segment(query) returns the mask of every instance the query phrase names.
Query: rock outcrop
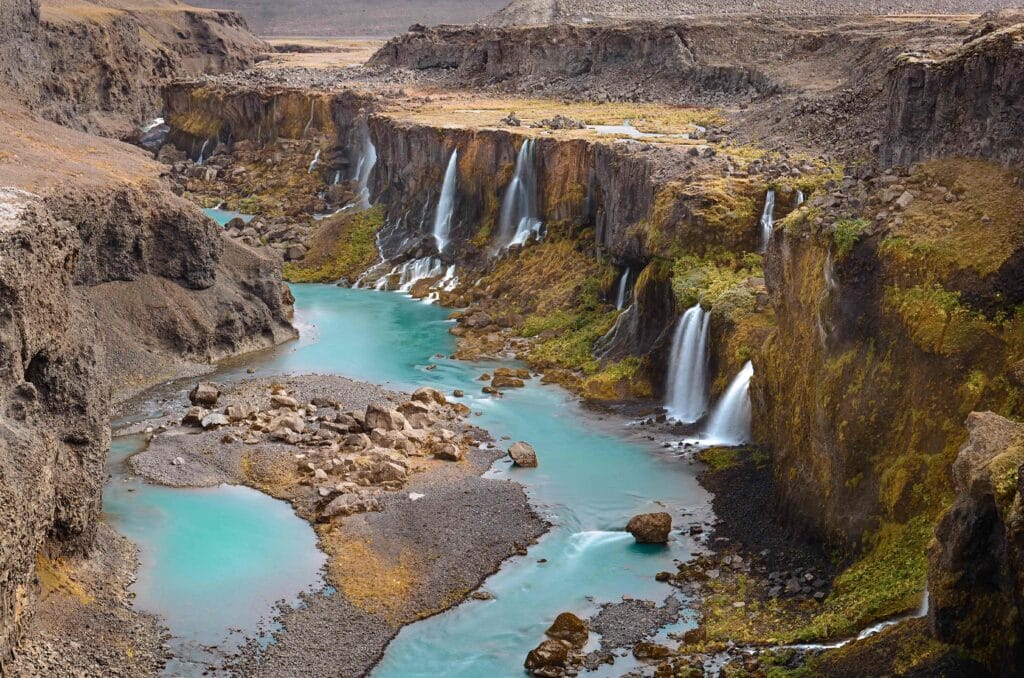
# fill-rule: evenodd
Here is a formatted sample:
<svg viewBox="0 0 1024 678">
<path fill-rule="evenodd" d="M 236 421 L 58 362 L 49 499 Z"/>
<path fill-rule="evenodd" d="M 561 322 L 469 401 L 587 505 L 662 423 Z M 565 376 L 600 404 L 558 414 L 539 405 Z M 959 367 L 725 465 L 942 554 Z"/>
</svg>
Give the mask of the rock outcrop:
<svg viewBox="0 0 1024 678">
<path fill-rule="evenodd" d="M 907 164 L 925 159 L 955 156 L 980 157 L 1019 167 L 1024 157 L 1024 87 L 1020 74 L 1024 66 L 1024 23 L 998 29 L 994 23 L 982 23 L 975 37 L 953 51 L 938 56 L 911 54 L 900 57 L 890 81 L 888 91 L 889 109 L 880 156 L 884 166 Z"/>
<path fill-rule="evenodd" d="M 110 136 L 124 137 L 132 134 L 136 125 L 157 116 L 161 109 L 159 86 L 173 77 L 219 72 L 250 66 L 266 45 L 250 33 L 241 15 L 228 11 L 198 9 L 166 0 L 149 0 L 131 3 L 52 0 L 5 0 L 0 9 L 0 36 L 5 44 L 0 49 L 0 84 L 15 98 L 49 119 L 62 124 Z"/>
<path fill-rule="evenodd" d="M 78 241 L 71 226 L 54 218 L 36 196 L 22 191 L 0 188 L 0 330 L 0 511 L 0 538 L 5 546 L 0 554 L 0 664 L 7 660 L 32 608 L 35 591 L 34 573 L 37 556 L 61 557 L 81 554 L 90 545 L 99 519 L 101 486 L 109 436 L 107 425 L 109 386 L 95 338 L 95 324 L 86 310 L 73 303 L 73 270 Z"/>
<path fill-rule="evenodd" d="M 970 655 L 982 661 L 994 675 L 1014 675 L 1024 661 L 1024 514 L 1022 507 L 1024 492 L 1024 426 L 989 412 L 971 414 L 967 421 L 969 438 L 958 454 L 952 470 L 956 499 L 940 520 L 930 551 L 929 576 L 929 617 L 934 634 L 940 640 L 965 648 Z"/>
</svg>

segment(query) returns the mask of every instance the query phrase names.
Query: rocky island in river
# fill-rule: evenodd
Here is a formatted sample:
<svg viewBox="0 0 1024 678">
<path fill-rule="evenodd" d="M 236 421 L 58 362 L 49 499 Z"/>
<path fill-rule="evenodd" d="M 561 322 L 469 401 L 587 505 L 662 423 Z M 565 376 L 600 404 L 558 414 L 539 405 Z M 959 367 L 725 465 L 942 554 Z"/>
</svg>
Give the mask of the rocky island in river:
<svg viewBox="0 0 1024 678">
<path fill-rule="evenodd" d="M 390 16 L 297 3 L 278 15 L 256 0 L 203 9 L 168 0 L 0 0 L 0 674 L 15 676 L 571 676 L 1013 676 L 1024 666 L 1020 538 L 1024 427 L 1024 12 L 996 0 L 770 4 L 516 0 L 506 6 L 409 3 L 396 36 Z"/>
</svg>

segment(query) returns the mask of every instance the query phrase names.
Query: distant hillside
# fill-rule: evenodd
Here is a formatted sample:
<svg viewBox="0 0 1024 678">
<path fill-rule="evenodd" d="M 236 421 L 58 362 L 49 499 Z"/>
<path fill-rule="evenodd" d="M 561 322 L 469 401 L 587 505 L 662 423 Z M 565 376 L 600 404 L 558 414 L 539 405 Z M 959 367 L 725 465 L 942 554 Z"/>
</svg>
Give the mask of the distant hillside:
<svg viewBox="0 0 1024 678">
<path fill-rule="evenodd" d="M 608 19 L 661 18 L 688 15 L 759 14 L 778 16 L 896 15 L 915 14 L 978 14 L 988 11 L 1020 6 L 1020 0 L 812 0 L 664 0 L 512 0 L 507 6 L 486 19 L 486 23 L 494 25 L 521 25 L 572 22 L 599 21 Z"/>
<path fill-rule="evenodd" d="M 212 8 L 237 10 L 245 16 L 254 31 L 263 36 L 365 36 L 389 37 L 404 32 L 412 24 L 471 23 L 492 14 L 507 4 L 507 0 L 228 0 L 195 0 L 194 4 Z"/>
</svg>

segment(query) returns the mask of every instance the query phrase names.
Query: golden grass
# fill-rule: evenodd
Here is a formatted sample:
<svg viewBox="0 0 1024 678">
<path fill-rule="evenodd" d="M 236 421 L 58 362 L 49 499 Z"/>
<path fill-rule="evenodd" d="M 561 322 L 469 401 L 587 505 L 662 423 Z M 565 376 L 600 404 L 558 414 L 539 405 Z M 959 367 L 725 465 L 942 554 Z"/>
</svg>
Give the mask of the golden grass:
<svg viewBox="0 0 1024 678">
<path fill-rule="evenodd" d="M 85 605 L 90 604 L 94 601 L 93 596 L 88 593 L 80 583 L 74 580 L 71 566 L 62 559 L 50 559 L 40 554 L 36 558 L 36 573 L 42 588 L 42 598 L 55 594 L 61 594 L 72 598 Z"/>
<path fill-rule="evenodd" d="M 417 573 L 425 568 L 420 567 L 422 559 L 405 549 L 398 549 L 397 557 L 384 554 L 366 541 L 343 534 L 339 526 L 317 526 L 322 546 L 329 556 L 328 570 L 331 581 L 353 605 L 367 612 L 378 615 L 396 624 L 402 623 L 408 616 L 406 609 L 412 593 L 418 582 Z"/>
</svg>

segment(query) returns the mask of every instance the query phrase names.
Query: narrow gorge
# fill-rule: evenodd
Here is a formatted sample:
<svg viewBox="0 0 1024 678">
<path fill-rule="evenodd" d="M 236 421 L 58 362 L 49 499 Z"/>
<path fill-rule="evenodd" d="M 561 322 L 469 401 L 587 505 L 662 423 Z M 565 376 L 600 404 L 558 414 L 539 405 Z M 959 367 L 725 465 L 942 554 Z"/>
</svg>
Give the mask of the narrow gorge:
<svg viewBox="0 0 1024 678">
<path fill-rule="evenodd" d="M 992 6 L 897 11 L 792 13 L 607 16 L 596 1 L 540 23 L 513 19 L 540 11 L 525 0 L 474 26 L 414 26 L 386 42 L 258 40 L 238 14 L 157 1 L 141 6 L 2 0 L 0 188 L 3 557 L 0 650 L 4 675 L 491 675 L 700 676 L 1016 675 L 1023 659 L 1019 540 L 1024 398 L 1024 186 L 1022 175 L 1024 12 Z"/>
</svg>

